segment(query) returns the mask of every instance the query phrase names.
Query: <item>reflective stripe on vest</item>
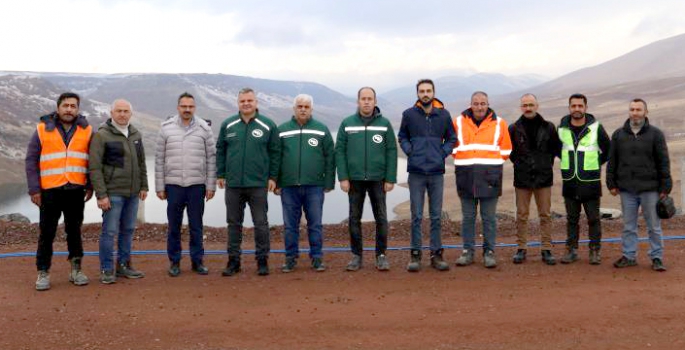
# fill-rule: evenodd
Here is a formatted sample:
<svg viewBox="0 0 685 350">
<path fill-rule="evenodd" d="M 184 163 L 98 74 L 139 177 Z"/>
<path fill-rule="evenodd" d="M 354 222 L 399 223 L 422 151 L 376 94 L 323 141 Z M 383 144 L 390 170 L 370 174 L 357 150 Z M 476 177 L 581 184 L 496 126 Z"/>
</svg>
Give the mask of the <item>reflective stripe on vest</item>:
<svg viewBox="0 0 685 350">
<path fill-rule="evenodd" d="M 297 129 L 299 130 L 294 130 L 282 132 L 279 133 L 279 137 L 283 137 L 295 135 L 300 134 L 312 134 L 321 136 L 325 136 L 325 132 L 317 130 L 311 129 Z"/>
<path fill-rule="evenodd" d="M 594 122 L 587 127 L 588 132 L 579 141 L 578 146 L 574 149 L 574 133 L 567 127 L 559 127 L 559 136 L 562 143 L 561 162 L 560 166 L 563 180 L 567 181 L 576 178 L 580 181 L 590 182 L 593 181 L 600 181 L 601 177 L 600 166 L 600 150 L 598 140 L 599 122 Z M 582 158 L 582 164 L 578 161 Z"/>
<path fill-rule="evenodd" d="M 459 145 L 452 150 L 455 165 L 472 165 L 476 164 L 495 165 L 502 165 L 505 161 L 504 157 L 508 157 L 511 153 L 511 149 L 502 149 L 499 140 L 502 132 L 501 130 L 502 118 L 496 117 L 494 133 L 491 139 L 487 139 L 487 143 L 481 143 L 484 141 L 480 139 L 480 143 L 467 143 L 464 133 L 464 125 L 466 117 L 461 115 L 455 119 L 458 141 Z"/>
<path fill-rule="evenodd" d="M 41 150 L 39 166 L 40 172 L 40 183 L 42 189 L 48 189 L 60 187 L 69 183 L 80 185 L 85 185 L 88 171 L 89 149 L 89 145 L 92 134 L 92 126 L 84 128 L 77 126 L 68 146 L 64 144 L 62 136 L 58 130 L 46 131 L 44 122 L 37 125 L 37 131 L 41 144 Z"/>
</svg>

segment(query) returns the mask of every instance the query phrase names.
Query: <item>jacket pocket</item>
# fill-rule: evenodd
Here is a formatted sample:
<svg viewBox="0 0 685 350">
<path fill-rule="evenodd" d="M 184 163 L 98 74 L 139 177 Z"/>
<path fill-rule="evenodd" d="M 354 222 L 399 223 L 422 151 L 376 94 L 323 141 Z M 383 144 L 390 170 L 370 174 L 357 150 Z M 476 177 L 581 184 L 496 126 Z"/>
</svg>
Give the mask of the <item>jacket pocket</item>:
<svg viewBox="0 0 685 350">
<path fill-rule="evenodd" d="M 105 142 L 104 147 L 104 153 L 102 161 L 103 165 L 108 165 L 113 167 L 124 168 L 124 144 L 120 141 L 111 141 L 109 142 Z"/>
<path fill-rule="evenodd" d="M 656 170 L 644 167 L 643 168 L 639 168 L 633 171 L 633 178 L 638 181 L 653 181 L 657 179 L 657 177 Z"/>
<path fill-rule="evenodd" d="M 103 170 L 104 176 L 104 180 L 105 184 L 109 184 L 113 178 L 114 177 L 114 173 L 116 169 L 114 166 L 105 166 Z"/>
<path fill-rule="evenodd" d="M 492 169 L 494 170 L 486 170 L 484 174 L 484 178 L 485 182 L 489 188 L 497 188 L 501 187 L 502 177 L 502 171 L 496 170 Z"/>
</svg>

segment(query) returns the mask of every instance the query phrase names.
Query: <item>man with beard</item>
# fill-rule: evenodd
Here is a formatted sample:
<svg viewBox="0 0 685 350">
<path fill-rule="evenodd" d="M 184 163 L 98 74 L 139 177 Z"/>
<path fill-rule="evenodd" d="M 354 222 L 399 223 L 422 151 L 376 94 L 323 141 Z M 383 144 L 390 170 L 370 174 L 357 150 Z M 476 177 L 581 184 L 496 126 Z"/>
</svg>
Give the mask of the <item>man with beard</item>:
<svg viewBox="0 0 685 350">
<path fill-rule="evenodd" d="M 614 263 L 615 268 L 623 268 L 637 265 L 636 257 L 638 245 L 637 220 L 640 207 L 647 225 L 650 245 L 649 256 L 652 262 L 652 269 L 656 271 L 666 271 L 663 261 L 663 247 L 661 223 L 656 211 L 658 200 L 667 196 L 672 188 L 668 150 L 664 135 L 661 130 L 649 123 L 647 104 L 644 100 L 639 98 L 631 101 L 629 105 L 629 117 L 622 128 L 617 129 L 612 135 L 610 156 L 606 174 L 607 186 L 613 196 L 620 195 L 622 208 L 624 228 L 622 234 L 623 256 Z"/>
<path fill-rule="evenodd" d="M 540 224 L 542 261 L 548 265 L 555 265 L 556 261 L 552 253 L 551 233 L 551 188 L 553 184 L 553 171 L 554 159 L 560 150 L 561 144 L 554 124 L 545 120 L 538 112 L 538 103 L 535 95 L 529 93 L 523 95 L 520 100 L 520 107 L 523 114 L 515 123 L 509 126 L 509 132 L 512 143 L 512 151 L 510 158 L 514 165 L 514 183 L 517 213 L 516 220 L 518 250 L 512 259 L 515 264 L 519 264 L 525 261 L 527 250 L 527 239 L 530 231 L 528 220 L 531 197 L 535 197 Z"/>
<path fill-rule="evenodd" d="M 64 214 L 64 223 L 69 254 L 68 259 L 71 263 L 70 282 L 78 286 L 87 285 L 90 281 L 81 269 L 83 250 L 81 234 L 85 203 L 92 197 L 92 190 L 88 178 L 88 160 L 89 146 L 93 131 L 86 118 L 79 114 L 80 99 L 78 95 L 73 93 L 63 93 L 57 98 L 57 111 L 41 117 L 38 126 L 29 143 L 25 160 L 25 164 L 29 193 L 32 202 L 39 207 L 40 213 L 38 247 L 36 255 L 36 263 L 38 275 L 35 285 L 36 290 L 42 291 L 50 289 L 50 277 L 49 273 L 53 252 L 53 244 L 60 216 Z"/>
<path fill-rule="evenodd" d="M 458 117 L 453 122 L 458 141 L 453 151 L 457 191 L 461 201 L 462 213 L 462 229 L 461 233 L 464 247 L 461 255 L 456 262 L 456 266 L 466 266 L 472 264 L 474 260 L 476 221 L 476 215 L 479 205 L 483 228 L 483 263 L 486 268 L 495 268 L 497 264 L 494 250 L 496 243 L 497 224 L 496 209 L 498 198 L 502 193 L 503 164 L 508 158 L 511 152 L 511 142 L 506 121 L 497 115 L 489 106 L 487 93 L 480 91 L 475 91 L 471 97 L 471 106 Z"/>
<path fill-rule="evenodd" d="M 358 92 L 358 109 L 356 113 L 344 119 L 339 127 L 335 149 L 338 174 L 341 189 L 349 195 L 349 229 L 352 254 L 352 258 L 346 267 L 347 271 L 358 271 L 362 266 L 363 241 L 362 237 L 361 220 L 366 193 L 368 192 L 376 224 L 376 268 L 380 271 L 387 271 L 391 268 L 386 255 L 388 227 L 386 201 L 386 193 L 392 190 L 396 182 L 397 166 L 397 148 L 396 139 L 390 121 L 383 117 L 378 107 L 375 90 L 370 87 L 363 87 Z"/>
<path fill-rule="evenodd" d="M 203 225 L 204 203 L 214 197 L 216 186 L 216 161 L 215 142 L 212 131 L 208 123 L 194 114 L 196 107 L 194 97 L 186 92 L 179 96 L 177 104 L 178 114 L 162 122 L 157 140 L 155 170 L 156 193 L 158 198 L 168 202 L 167 211 L 168 226 L 167 251 L 170 264 L 168 274 L 174 278 L 181 273 L 180 265 L 181 255 L 181 229 L 184 211 L 187 207 L 188 222 L 190 241 L 191 270 L 200 275 L 208 275 L 208 270 L 203 261 L 204 254 L 203 241 Z"/>
<path fill-rule="evenodd" d="M 589 263 L 598 266 L 601 262 L 600 248 L 601 244 L 600 203 L 601 191 L 601 167 L 609 158 L 610 140 L 605 130 L 593 115 L 587 113 L 587 97 L 581 94 L 572 94 L 569 99 L 569 114 L 562 118 L 558 129 L 559 137 L 562 143 L 560 168 L 563 182 L 562 193 L 564 198 L 567 215 L 567 231 L 566 252 L 560 261 L 565 264 L 569 264 L 578 260 L 579 221 L 581 206 L 585 209 L 589 228 Z"/>
<path fill-rule="evenodd" d="M 427 190 L 429 201 L 431 266 L 440 271 L 449 270 L 449 265 L 443 260 L 443 249 L 441 241 L 441 221 L 445 166 L 445 158 L 450 154 L 457 140 L 451 122 L 451 117 L 441 101 L 436 98 L 433 80 L 423 79 L 416 84 L 418 100 L 412 107 L 404 111 L 398 136 L 399 142 L 403 151 L 408 157 L 407 167 L 410 196 L 412 224 L 411 229 L 411 250 L 410 261 L 407 266 L 408 272 L 418 272 L 420 268 L 422 235 L 421 230 L 425 195 Z"/>
</svg>

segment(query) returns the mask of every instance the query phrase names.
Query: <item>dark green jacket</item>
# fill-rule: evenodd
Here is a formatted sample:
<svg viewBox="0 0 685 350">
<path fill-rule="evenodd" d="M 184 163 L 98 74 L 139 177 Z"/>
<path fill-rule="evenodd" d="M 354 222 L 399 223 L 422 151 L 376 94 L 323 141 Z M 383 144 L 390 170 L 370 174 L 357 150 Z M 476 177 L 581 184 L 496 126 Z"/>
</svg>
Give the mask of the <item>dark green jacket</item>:
<svg viewBox="0 0 685 350">
<path fill-rule="evenodd" d="M 217 141 L 216 165 L 217 169 L 217 178 L 226 180 L 226 187 L 266 187 L 269 179 L 277 180 L 280 158 L 280 145 L 278 137 L 277 125 L 273 121 L 258 113 L 247 123 L 243 122 L 239 114 L 229 117 L 222 123 Z"/>
<path fill-rule="evenodd" d="M 90 177 L 97 199 L 115 195 L 129 197 L 138 195 L 140 191 L 148 191 L 147 173 L 145 159 L 145 153 L 142 140 L 142 135 L 134 126 L 130 125 L 128 138 L 112 125 L 112 120 L 110 119 L 102 124 L 92 138 L 89 153 L 89 167 Z"/>
<path fill-rule="evenodd" d="M 280 171 L 278 178 L 278 187 L 308 185 L 321 186 L 328 190 L 334 188 L 335 176 L 335 155 L 333 140 L 329 130 L 324 124 L 312 119 L 301 127 L 294 117 L 289 121 L 278 126 L 281 151 Z"/>
<path fill-rule="evenodd" d="M 346 180 L 383 181 L 396 184 L 397 166 L 397 141 L 391 123 L 381 115 L 380 111 L 377 106 L 370 122 L 366 125 L 358 112 L 344 119 L 338 131 L 336 145 L 336 165 L 338 172 L 339 181 Z"/>
</svg>

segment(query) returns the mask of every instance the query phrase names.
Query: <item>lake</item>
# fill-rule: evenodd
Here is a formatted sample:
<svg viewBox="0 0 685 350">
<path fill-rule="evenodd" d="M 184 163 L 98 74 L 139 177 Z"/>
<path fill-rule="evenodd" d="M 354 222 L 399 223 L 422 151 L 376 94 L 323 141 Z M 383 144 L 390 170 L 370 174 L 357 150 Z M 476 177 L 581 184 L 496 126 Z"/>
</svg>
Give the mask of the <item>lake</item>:
<svg viewBox="0 0 685 350">
<path fill-rule="evenodd" d="M 348 195 L 339 189 L 339 185 L 336 181 L 336 189 L 325 195 L 323 215 L 323 224 L 338 224 L 347 218 L 349 213 Z M 0 214 L 20 213 L 26 216 L 33 222 L 39 222 L 39 210 L 30 200 L 29 195 L 23 195 L 17 198 L 11 199 L 0 205 Z M 217 190 L 216 196 L 205 205 L 204 225 L 217 227 L 226 226 L 226 219 L 224 197 L 224 190 Z M 152 190 L 145 202 L 145 221 L 152 223 L 166 223 L 166 202 L 158 199 Z M 387 196 L 388 220 L 393 219 L 395 215 L 392 210 L 396 205 L 409 200 L 409 190 L 400 186 L 396 186 Z M 268 199 L 268 217 L 270 225 L 283 225 L 282 210 L 280 197 L 269 192 Z M 84 223 L 101 222 L 101 210 L 97 208 L 96 202 L 93 197 L 86 205 L 84 216 Z M 406 158 L 398 158 L 398 183 L 403 183 L 407 181 L 406 164 Z M 154 159 L 147 162 L 148 172 L 148 180 L 150 188 L 154 189 Z M 367 195 L 364 209 L 363 220 L 374 220 L 369 200 Z M 245 212 L 245 226 L 252 227 L 252 222 L 249 206 L 247 206 Z"/>
</svg>

